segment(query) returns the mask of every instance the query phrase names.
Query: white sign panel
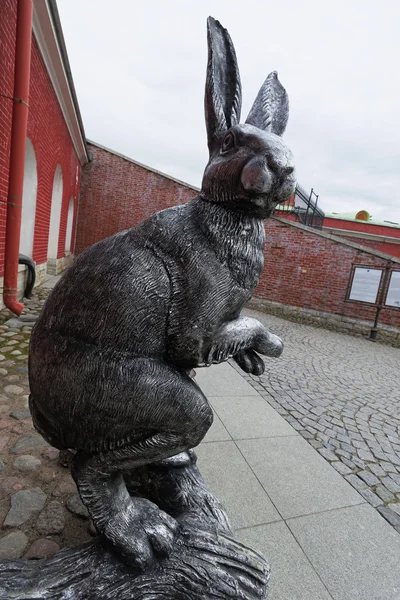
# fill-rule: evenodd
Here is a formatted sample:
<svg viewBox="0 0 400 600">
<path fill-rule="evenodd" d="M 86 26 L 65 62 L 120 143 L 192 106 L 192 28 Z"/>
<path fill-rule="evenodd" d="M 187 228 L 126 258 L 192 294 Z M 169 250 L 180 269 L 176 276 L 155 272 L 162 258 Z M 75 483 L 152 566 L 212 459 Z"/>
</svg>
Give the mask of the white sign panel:
<svg viewBox="0 0 400 600">
<path fill-rule="evenodd" d="M 387 296 L 385 304 L 389 306 L 398 307 L 400 308 L 400 271 L 392 271 Z"/>
<path fill-rule="evenodd" d="M 350 300 L 354 300 L 371 303 L 376 303 L 380 283 L 382 274 L 382 269 L 373 269 L 357 267 L 355 268 L 353 280 L 349 298 Z"/>
</svg>

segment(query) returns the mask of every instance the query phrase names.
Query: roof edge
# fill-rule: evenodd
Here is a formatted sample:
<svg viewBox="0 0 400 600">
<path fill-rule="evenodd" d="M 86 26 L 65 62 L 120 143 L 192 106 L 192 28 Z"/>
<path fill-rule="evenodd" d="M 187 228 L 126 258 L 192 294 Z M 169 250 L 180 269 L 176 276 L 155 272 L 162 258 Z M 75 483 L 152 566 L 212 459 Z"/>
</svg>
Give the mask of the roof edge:
<svg viewBox="0 0 400 600">
<path fill-rule="evenodd" d="M 400 264 L 400 259 L 379 251 L 360 244 L 353 243 L 338 236 L 331 235 L 316 229 L 311 228 L 299 223 L 282 218 L 273 216 L 271 218 L 283 224 L 297 228 L 301 230 L 324 238 L 337 243 L 342 244 L 363 252 L 394 263 Z"/>
<path fill-rule="evenodd" d="M 47 72 L 53 88 L 75 150 L 81 165 L 87 164 L 88 160 L 86 145 L 86 138 L 75 89 L 58 11 L 56 0 L 33 0 L 33 18 L 32 29 Z"/>
<path fill-rule="evenodd" d="M 329 219 L 345 221 L 348 222 L 352 222 L 363 225 L 376 226 L 381 227 L 379 226 L 395 229 L 400 229 L 400 224 L 396 222 L 383 221 L 371 220 L 365 221 L 360 219 L 352 218 L 343 214 L 342 215 L 338 214 L 329 213 L 325 213 L 325 218 Z"/>
<path fill-rule="evenodd" d="M 163 177 L 172 181 L 178 184 L 188 188 L 196 192 L 200 192 L 200 188 L 194 186 L 151 167 L 133 159 L 125 155 L 115 151 L 92 140 L 86 139 L 88 144 L 99 148 L 122 159 Z"/>
<path fill-rule="evenodd" d="M 342 229 L 337 228 L 328 226 L 322 226 L 322 229 L 327 233 L 338 236 L 353 237 L 357 237 L 363 239 L 369 239 L 376 242 L 400 244 L 400 237 L 394 237 L 388 236 L 381 234 L 377 234 L 363 231 Z"/>
</svg>

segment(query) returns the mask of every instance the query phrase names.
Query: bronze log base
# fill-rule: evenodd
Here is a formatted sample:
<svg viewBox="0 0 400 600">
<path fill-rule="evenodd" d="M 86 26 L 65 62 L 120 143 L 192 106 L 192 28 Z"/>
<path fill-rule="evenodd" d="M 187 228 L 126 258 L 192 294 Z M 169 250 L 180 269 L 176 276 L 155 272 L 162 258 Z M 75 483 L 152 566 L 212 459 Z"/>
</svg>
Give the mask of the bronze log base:
<svg viewBox="0 0 400 600">
<path fill-rule="evenodd" d="M 107 547 L 106 540 L 100 536 L 90 543 L 74 548 L 63 550 L 51 559 L 34 561 L 26 560 L 8 560 L 0 562 L 0 600 L 116 600 L 217 600 L 222 599 L 253 600 L 266 598 L 270 571 L 262 556 L 233 539 L 228 520 L 224 509 L 216 498 L 209 492 L 197 467 L 194 451 L 189 451 L 158 464 L 141 468 L 126 476 L 127 487 L 133 496 L 145 498 L 158 503 L 160 507 L 178 521 L 178 527 L 173 549 L 168 557 L 156 556 L 152 565 L 144 570 L 126 565 L 113 550 Z"/>
</svg>

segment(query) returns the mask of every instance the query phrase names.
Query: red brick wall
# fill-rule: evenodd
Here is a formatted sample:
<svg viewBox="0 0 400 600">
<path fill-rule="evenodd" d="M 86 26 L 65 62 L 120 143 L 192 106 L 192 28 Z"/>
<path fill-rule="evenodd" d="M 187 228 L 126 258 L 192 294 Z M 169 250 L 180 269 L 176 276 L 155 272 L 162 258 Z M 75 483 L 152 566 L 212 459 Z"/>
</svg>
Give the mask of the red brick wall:
<svg viewBox="0 0 400 600">
<path fill-rule="evenodd" d="M 80 166 L 52 85 L 47 73 L 34 36 L 32 36 L 32 48 L 28 128 L 28 136 L 31 140 L 34 148 L 37 164 L 38 184 L 33 259 L 39 264 L 46 262 L 50 221 L 50 215 L 53 179 L 57 164 L 61 165 L 63 177 L 63 191 L 58 258 L 64 255 L 69 200 L 72 195 L 75 200 L 75 216 L 77 211 L 79 187 Z M 12 97 L 13 88 L 16 22 L 16 0 L 0 0 L 0 94 Z M 7 195 L 12 106 L 12 101 L 0 95 L 0 275 L 3 275 L 5 223 L 5 206 Z M 78 167 L 78 182 L 75 181 Z"/>
<path fill-rule="evenodd" d="M 186 202 L 197 195 L 196 190 L 162 176 L 121 157 L 89 143 L 88 150 L 92 159 L 90 163 L 83 168 L 82 175 L 76 247 L 76 254 L 94 243 L 119 231 L 135 226 L 144 219 L 158 211 L 171 206 L 182 204 Z"/>
<path fill-rule="evenodd" d="M 8 190 L 8 178 L 12 109 L 12 102 L 14 75 L 15 49 L 16 19 L 16 4 L 15 0 L 1 0 L 0 5 L 0 119 L 0 275 L 3 274 L 5 235 L 6 206 Z"/>
<path fill-rule="evenodd" d="M 352 235 L 351 237 L 347 236 L 346 237 L 342 236 L 347 240 L 352 242 L 358 244 L 368 247 L 390 255 L 395 257 L 400 258 L 400 244 L 396 243 L 384 242 L 380 241 L 354 237 Z M 332 235 L 337 235 L 334 231 Z"/>
<path fill-rule="evenodd" d="M 311 231 L 298 228 L 271 218 L 266 224 L 267 241 L 265 249 L 265 265 L 255 297 L 279 303 L 311 309 L 366 320 L 374 320 L 376 309 L 359 303 L 346 301 L 346 294 L 352 265 L 385 267 L 385 260 L 321 236 Z M 400 310 L 382 309 L 380 322 L 400 328 Z M 399 269 L 400 265 L 394 265 L 394 268 Z"/>
</svg>

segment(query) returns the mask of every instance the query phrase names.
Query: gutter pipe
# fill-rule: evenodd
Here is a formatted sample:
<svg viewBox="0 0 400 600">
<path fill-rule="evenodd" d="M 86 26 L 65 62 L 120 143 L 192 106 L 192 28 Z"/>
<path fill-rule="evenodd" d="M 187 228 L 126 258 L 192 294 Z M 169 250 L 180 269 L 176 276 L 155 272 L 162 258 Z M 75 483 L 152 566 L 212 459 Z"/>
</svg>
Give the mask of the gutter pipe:
<svg viewBox="0 0 400 600">
<path fill-rule="evenodd" d="M 5 306 L 19 317 L 25 306 L 17 300 L 19 252 L 21 221 L 25 154 L 28 118 L 32 28 L 32 19 L 33 5 L 32 0 L 18 0 L 17 15 L 15 66 L 10 157 L 9 182 L 7 204 L 3 297 Z"/>
</svg>

